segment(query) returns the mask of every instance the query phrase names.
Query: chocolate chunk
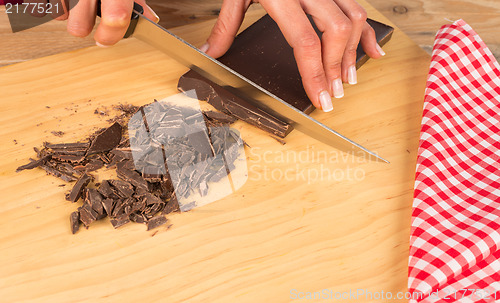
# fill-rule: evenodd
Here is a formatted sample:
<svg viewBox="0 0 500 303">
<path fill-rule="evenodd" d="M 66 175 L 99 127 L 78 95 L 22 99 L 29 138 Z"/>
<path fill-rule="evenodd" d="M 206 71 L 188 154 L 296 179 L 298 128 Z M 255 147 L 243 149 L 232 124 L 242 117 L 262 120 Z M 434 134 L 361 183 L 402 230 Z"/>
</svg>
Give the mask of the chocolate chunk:
<svg viewBox="0 0 500 303">
<path fill-rule="evenodd" d="M 102 160 L 98 159 L 94 159 L 85 165 L 85 170 L 86 172 L 90 172 L 95 171 L 103 167 L 104 166 L 104 162 Z"/>
<path fill-rule="evenodd" d="M 88 203 L 97 214 L 97 218 L 96 219 L 98 220 L 105 217 L 106 216 L 105 211 L 103 205 L 103 198 L 99 192 L 95 189 L 91 188 L 86 190 L 86 199 L 85 203 Z"/>
<path fill-rule="evenodd" d="M 116 229 L 130 222 L 128 216 L 124 215 L 123 216 L 115 218 L 110 219 L 110 221 L 113 227 Z"/>
<path fill-rule="evenodd" d="M 68 197 L 67 198 L 68 201 L 75 202 L 81 197 L 82 197 L 83 189 L 88 185 L 91 180 L 90 176 L 86 174 L 83 174 L 78 180 L 73 187 Z"/>
<path fill-rule="evenodd" d="M 168 221 L 164 216 L 157 216 L 147 221 L 147 230 L 150 230 L 158 227 L 164 224 Z"/>
<path fill-rule="evenodd" d="M 100 185 L 99 184 L 98 191 L 106 198 L 118 199 L 118 196 L 113 189 L 108 180 L 104 180 Z"/>
<path fill-rule="evenodd" d="M 133 222 L 142 224 L 147 222 L 145 217 L 141 214 L 137 213 L 132 213 L 129 215 L 129 219 Z"/>
<path fill-rule="evenodd" d="M 165 202 L 160 199 L 160 198 L 155 195 L 148 193 L 145 196 L 145 204 L 147 205 L 158 204 L 162 204 Z"/>
<path fill-rule="evenodd" d="M 80 221 L 87 227 L 89 227 L 90 224 L 97 219 L 98 215 L 87 202 L 79 209 Z"/>
<path fill-rule="evenodd" d="M 127 169 L 127 168 L 123 166 L 117 165 L 117 174 L 119 178 L 134 185 L 137 188 L 141 188 L 147 190 L 148 188 L 147 182 L 143 179 L 141 175 L 135 171 Z"/>
<path fill-rule="evenodd" d="M 70 222 L 72 234 L 74 234 L 79 230 L 80 222 L 80 216 L 78 211 L 74 211 L 76 212 L 72 212 L 70 216 Z"/>
<path fill-rule="evenodd" d="M 15 172 L 19 172 L 23 170 L 27 170 L 42 166 L 43 165 L 48 161 L 50 160 L 52 156 L 51 155 L 47 155 L 37 160 L 33 160 L 29 163 L 18 167 Z"/>
<path fill-rule="evenodd" d="M 128 182 L 127 182 L 120 180 L 109 180 L 109 183 L 113 186 L 116 191 L 115 192 L 122 198 L 126 198 L 130 197 L 134 193 L 134 189 L 132 185 Z"/>
<path fill-rule="evenodd" d="M 128 159 L 128 160 L 132 160 L 133 158 L 132 153 L 130 148 L 116 148 L 110 151 L 112 152 L 109 152 L 115 156 L 115 157 L 119 157 L 119 160 Z"/>
<path fill-rule="evenodd" d="M 113 209 L 116 203 L 116 200 L 109 198 L 107 198 L 102 201 L 102 205 L 105 211 L 108 216 L 111 216 L 112 214 Z"/>
<path fill-rule="evenodd" d="M 180 210 L 179 209 L 179 205 L 175 195 L 166 203 L 166 204 L 162 212 L 163 215 L 166 215 L 172 212 Z"/>
<path fill-rule="evenodd" d="M 109 151 L 116 147 L 120 143 L 122 136 L 122 126 L 116 121 L 114 124 L 95 137 L 86 155 L 90 155 Z"/>
<path fill-rule="evenodd" d="M 303 87 L 301 77 L 294 56 L 293 50 L 289 45 L 275 22 L 269 15 L 266 15 L 241 33 L 236 37 L 230 49 L 218 60 L 240 74 L 283 100 L 299 110 L 307 114 L 311 113 L 314 109 Z M 224 88 L 192 71 L 188 71 L 179 81 L 178 87 L 180 91 L 196 90 L 198 99 L 207 101 L 220 111 L 227 113 L 256 126 L 281 138 L 285 137 L 290 132 L 291 127 L 282 125 L 264 115 L 260 115 L 258 111 L 246 101 L 231 92 L 232 88 Z M 393 32 L 393 28 L 368 18 L 367 22 L 374 28 L 378 44 L 382 46 L 389 40 Z M 364 52 L 360 44 L 357 50 L 356 68 L 358 68 L 369 59 Z M 313 22 L 310 16 L 310 21 L 319 37 L 323 36 Z"/>
</svg>

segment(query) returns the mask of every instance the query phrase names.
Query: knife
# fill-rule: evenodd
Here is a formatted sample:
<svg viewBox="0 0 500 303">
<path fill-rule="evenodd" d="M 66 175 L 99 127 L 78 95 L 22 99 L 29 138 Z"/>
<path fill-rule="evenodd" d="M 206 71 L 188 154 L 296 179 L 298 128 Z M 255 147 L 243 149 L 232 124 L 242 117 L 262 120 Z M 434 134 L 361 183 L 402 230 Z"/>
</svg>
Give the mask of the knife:
<svg viewBox="0 0 500 303">
<path fill-rule="evenodd" d="M 292 106 L 278 97 L 259 86 L 235 71 L 209 56 L 200 50 L 164 28 L 143 16 L 143 7 L 134 2 L 134 9 L 131 17 L 131 21 L 125 37 L 132 36 L 152 46 L 165 53 L 183 65 L 195 71 L 215 83 L 229 90 L 236 95 L 261 109 L 290 124 L 296 129 L 311 137 L 342 151 L 388 163 L 389 161 L 339 133 Z M 100 3 L 97 3 L 97 13 L 100 17 Z"/>
</svg>

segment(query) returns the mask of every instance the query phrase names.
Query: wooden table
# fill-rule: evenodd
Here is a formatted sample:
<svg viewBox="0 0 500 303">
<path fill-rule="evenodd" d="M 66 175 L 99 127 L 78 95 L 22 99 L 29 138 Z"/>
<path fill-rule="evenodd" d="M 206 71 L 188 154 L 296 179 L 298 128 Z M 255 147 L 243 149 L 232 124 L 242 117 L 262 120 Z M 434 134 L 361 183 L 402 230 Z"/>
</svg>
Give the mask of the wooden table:
<svg viewBox="0 0 500 303">
<path fill-rule="evenodd" d="M 7 302 L 101 302 L 155 301 L 160 302 L 293 302 L 301 293 L 327 290 L 334 295 L 364 290 L 375 294 L 406 291 L 408 250 L 414 171 L 419 135 L 423 95 L 430 57 L 397 28 L 392 39 L 385 48 L 388 55 L 381 59 L 368 61 L 358 72 L 359 85 L 346 86 L 346 97 L 335 101 L 332 113 L 313 112 L 314 117 L 390 160 L 390 165 L 339 152 L 296 131 L 292 132 L 283 146 L 259 130 L 241 122 L 234 125 L 252 148 L 246 148 L 249 179 L 241 189 L 226 198 L 190 212 L 168 216 L 173 227 L 147 232 L 141 224 L 131 224 L 114 231 L 106 219 L 71 236 L 68 216 L 79 205 L 63 200 L 69 188 L 65 183 L 38 170 L 15 173 L 15 168 L 34 155 L 32 148 L 50 140 L 55 143 L 81 140 L 97 128 L 109 125 L 103 117 L 93 113 L 96 108 L 122 102 L 141 105 L 176 93 L 176 81 L 186 69 L 167 56 L 133 38 L 122 41 L 115 47 L 104 49 L 92 47 L 29 61 L 0 68 L 2 100 L 0 104 L 0 265 L 0 298 Z M 175 29 L 176 33 L 198 46 L 203 44 L 214 20 L 204 22 Z M 391 22 L 364 2 L 371 17 L 385 22 Z M 248 14 L 247 25 L 264 13 L 256 10 Z M 358 302 L 384 302 L 370 297 L 360 297 Z M 58 25 L 48 24 L 29 32 L 33 33 Z M 65 132 L 62 138 L 51 135 L 54 130 Z"/>
<path fill-rule="evenodd" d="M 376 9 L 387 17 L 420 46 L 430 53 L 435 33 L 447 20 L 464 19 L 479 33 L 496 57 L 500 59 L 500 35 L 498 35 L 498 24 L 500 24 L 500 7 L 496 0 L 444 0 L 440 1 L 430 0 L 368 0 Z M 86 47 L 95 44 L 90 36 L 83 39 L 72 37 L 66 33 L 64 22 L 55 22 L 12 35 L 3 6 L 0 10 L 0 59 L 0 66 L 28 60 L 62 52 Z M 148 2 L 161 18 L 160 24 L 167 28 L 195 23 L 216 18 L 219 11 L 221 0 L 150 0 Z"/>
</svg>

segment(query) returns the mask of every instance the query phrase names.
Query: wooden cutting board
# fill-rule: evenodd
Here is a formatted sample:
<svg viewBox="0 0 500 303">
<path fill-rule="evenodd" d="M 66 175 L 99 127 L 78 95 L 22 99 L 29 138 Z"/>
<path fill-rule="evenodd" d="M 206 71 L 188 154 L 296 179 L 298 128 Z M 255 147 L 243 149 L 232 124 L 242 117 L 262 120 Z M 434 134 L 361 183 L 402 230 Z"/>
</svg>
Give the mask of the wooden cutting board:
<svg viewBox="0 0 500 303">
<path fill-rule="evenodd" d="M 385 48 L 387 55 L 379 60 L 371 60 L 360 69 L 358 75 L 359 84 L 346 87 L 346 98 L 334 101 L 334 111 L 330 113 L 313 112 L 314 117 L 391 161 L 388 165 L 340 152 L 295 131 L 286 138 L 286 145 L 282 145 L 259 130 L 240 122 L 234 124 L 251 147 L 246 149 L 249 179 L 241 189 L 224 199 L 186 213 L 170 215 L 171 227 L 146 232 L 144 225 L 131 224 L 114 231 L 107 219 L 71 235 L 68 215 L 79 206 L 63 199 L 70 186 L 38 169 L 15 174 L 15 169 L 34 155 L 32 148 L 48 141 L 56 143 L 76 141 L 109 124 L 106 117 L 94 114 L 96 108 L 121 103 L 141 105 L 175 94 L 177 79 L 186 69 L 162 53 L 134 39 L 128 39 L 109 49 L 91 48 L 56 55 L 1 68 L 0 138 L 0 297 L 6 302 L 152 301 L 167 302 L 289 302 L 309 292 L 321 291 L 332 296 L 359 289 L 373 293 L 406 291 L 408 248 L 413 182 L 422 106 L 429 56 L 396 28 L 393 38 Z M 213 23 L 207 22 L 175 29 L 177 33 L 195 45 L 202 45 Z M 390 24 L 387 19 L 363 2 L 371 18 Z M 263 14 L 260 9 L 247 16 L 246 26 Z M 360 296 L 358 302 L 382 301 Z M 55 137 L 51 131 L 64 131 L 64 137 Z"/>
</svg>

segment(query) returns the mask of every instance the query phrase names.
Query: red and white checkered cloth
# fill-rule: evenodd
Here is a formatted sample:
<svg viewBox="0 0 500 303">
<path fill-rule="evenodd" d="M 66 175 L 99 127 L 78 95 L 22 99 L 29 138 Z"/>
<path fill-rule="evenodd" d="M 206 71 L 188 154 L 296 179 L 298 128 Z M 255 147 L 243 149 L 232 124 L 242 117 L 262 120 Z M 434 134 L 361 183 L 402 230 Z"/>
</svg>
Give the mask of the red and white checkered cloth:
<svg viewBox="0 0 500 303">
<path fill-rule="evenodd" d="M 500 66 L 488 48 L 473 29 L 461 19 L 451 24 L 443 26 L 438 32 L 435 41 L 426 89 L 416 175 L 410 244 L 409 271 L 409 291 L 413 298 L 410 302 L 500 302 Z"/>
</svg>

